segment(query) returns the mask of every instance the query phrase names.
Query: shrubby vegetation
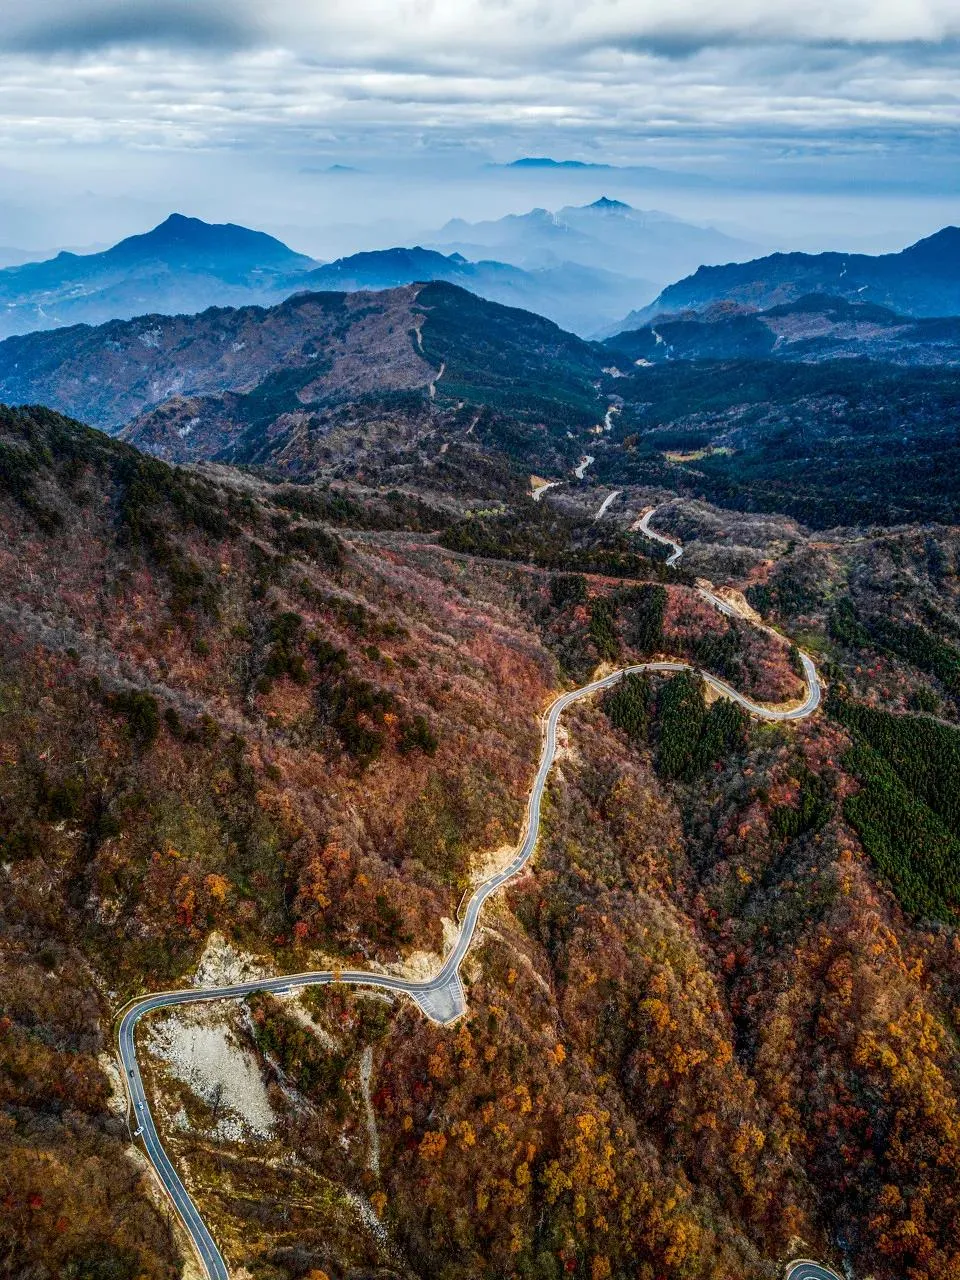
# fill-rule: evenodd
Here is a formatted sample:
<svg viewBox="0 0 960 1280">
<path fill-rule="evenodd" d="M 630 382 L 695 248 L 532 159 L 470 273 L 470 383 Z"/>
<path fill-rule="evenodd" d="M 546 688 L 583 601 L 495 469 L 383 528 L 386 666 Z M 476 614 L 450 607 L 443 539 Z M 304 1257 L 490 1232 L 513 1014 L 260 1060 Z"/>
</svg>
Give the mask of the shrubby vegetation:
<svg viewBox="0 0 960 1280">
<path fill-rule="evenodd" d="M 835 808 L 829 786 L 822 776 L 811 772 L 805 765 L 800 767 L 799 791 L 795 803 L 775 806 L 770 813 L 770 829 L 774 835 L 784 840 L 790 841 L 821 830 L 829 820 Z"/>
<path fill-rule="evenodd" d="M 550 579 L 550 595 L 553 606 L 558 609 L 562 609 L 568 605 L 585 603 L 588 597 L 587 579 L 581 574 L 557 574 Z"/>
<path fill-rule="evenodd" d="M 919 669 L 939 679 L 949 694 L 960 697 L 960 649 L 937 636 L 918 623 L 878 615 L 867 622 L 866 629 L 874 647 L 887 650 L 906 660 Z"/>
<path fill-rule="evenodd" d="M 767 582 L 750 586 L 746 592 L 747 601 L 763 615 L 775 615 L 783 619 L 790 619 L 814 610 L 822 604 L 824 588 L 820 567 L 807 564 L 802 559 L 788 557 L 774 568 Z"/>
<path fill-rule="evenodd" d="M 471 518 L 458 522 L 442 534 L 440 542 L 449 549 L 489 558 L 506 559 L 579 574 L 589 573 L 624 578 L 652 578 L 666 582 L 687 582 L 692 580 L 688 573 L 642 555 L 634 549 L 635 542 L 627 536 L 598 527 L 594 522 L 565 516 L 549 505 L 530 503 L 520 510 L 493 516 Z"/>
<path fill-rule="evenodd" d="M 956 1267 L 959 1062 L 950 1020 L 960 989 L 955 933 L 959 750 L 947 727 L 850 703 L 800 724 L 746 731 L 741 711 L 723 699 L 708 707 L 700 679 L 686 673 L 669 679 L 632 677 L 570 712 L 571 749 L 551 777 L 535 874 L 518 879 L 474 958 L 468 1014 L 452 1031 L 427 1024 L 407 1001 L 388 1005 L 334 989 L 305 995 L 298 1019 L 286 1002 L 258 996 L 236 1020 L 239 1039 L 256 1048 L 278 1118 L 274 1142 L 231 1143 L 171 1128 L 163 1134 L 237 1263 L 262 1280 L 406 1269 L 423 1276 L 697 1280 L 736 1275 L 773 1280 L 794 1239 L 839 1267 L 831 1242 L 846 1240 L 856 1274 L 952 1280 Z M 731 629 L 689 591 L 590 581 L 577 572 L 521 573 L 419 554 L 401 539 L 333 564 L 291 554 L 266 482 L 252 512 L 230 514 L 219 487 L 208 495 L 237 528 L 220 535 L 177 513 L 177 498 L 142 485 L 142 511 L 218 591 L 188 642 L 171 619 L 169 572 L 117 517 L 121 489 L 112 444 L 53 423 L 68 442 L 28 476 L 40 507 L 84 524 L 82 548 L 41 523 L 14 491 L 1 492 L 0 580 L 14 620 L 0 628 L 0 1156 L 4 1179 L 0 1250 L 27 1274 L 170 1280 L 181 1270 L 167 1226 L 125 1158 L 126 1132 L 107 1110 L 107 1080 L 96 1059 L 110 1044 L 110 1010 L 96 992 L 184 982 L 212 929 L 294 973 L 316 949 L 353 968 L 444 947 L 441 929 L 481 857 L 515 842 L 538 743 L 535 715 L 554 691 L 558 674 L 530 619 L 596 663 L 594 640 L 640 655 L 680 646 L 718 665 L 755 662 L 757 633 Z M 841 816 L 838 794 L 875 861 L 925 928 L 893 910 Z M 391 1254 L 361 1231 L 344 1193 L 362 1194 L 386 1226 Z M 381 1151 L 374 1173 L 359 1080 L 361 1049 L 373 1049 L 370 1101 Z"/>
<path fill-rule="evenodd" d="M 447 513 L 424 502 L 421 498 L 394 490 L 377 495 L 375 499 L 361 502 L 342 491 L 318 484 L 284 485 L 271 491 L 271 500 L 277 505 L 312 520 L 352 529 L 398 529 L 418 531 L 433 531 L 444 527 L 451 522 Z"/>
<path fill-rule="evenodd" d="M 911 620 L 894 618 L 884 614 L 860 616 L 849 597 L 842 597 L 835 602 L 828 619 L 828 628 L 832 637 L 851 648 L 870 647 L 902 658 L 920 670 L 939 679 L 950 695 L 960 697 L 960 649 L 920 624 Z"/>
</svg>

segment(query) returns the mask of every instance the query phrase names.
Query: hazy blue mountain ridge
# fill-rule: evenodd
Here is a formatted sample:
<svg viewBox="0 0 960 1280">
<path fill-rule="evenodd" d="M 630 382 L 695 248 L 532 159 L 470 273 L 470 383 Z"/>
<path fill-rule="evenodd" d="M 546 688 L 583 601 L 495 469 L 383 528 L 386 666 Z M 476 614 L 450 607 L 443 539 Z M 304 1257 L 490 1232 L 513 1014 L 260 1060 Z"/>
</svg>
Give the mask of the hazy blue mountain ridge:
<svg viewBox="0 0 960 1280">
<path fill-rule="evenodd" d="M 353 291 L 359 289 L 381 290 L 418 282 L 441 281 L 456 284 L 486 299 L 540 314 L 569 330 L 587 336 L 606 327 L 621 314 L 624 302 L 652 296 L 656 288 L 652 283 L 568 261 L 553 267 L 525 270 L 510 264 L 482 257 L 472 262 L 459 252 L 447 254 L 418 246 L 357 253 L 323 266 L 307 274 L 301 282 L 304 288 Z"/>
<path fill-rule="evenodd" d="M 731 301 L 762 310 L 813 294 L 828 294 L 854 301 L 874 303 L 908 316 L 935 317 L 960 314 L 960 228 L 950 226 L 896 253 L 876 255 L 838 253 L 778 253 L 746 262 L 715 266 L 700 266 L 694 273 L 667 287 L 650 305 L 624 318 L 621 329 L 638 328 L 659 315 L 702 310 L 719 301 Z"/>
<path fill-rule="evenodd" d="M 603 197 L 586 206 L 565 206 L 555 213 L 539 207 L 525 214 L 472 223 L 456 218 L 427 238 L 427 243 L 446 252 L 456 250 L 471 258 L 490 255 L 530 270 L 570 262 L 665 284 L 707 262 L 726 262 L 745 259 L 756 253 L 758 246 L 730 236 L 712 227 L 699 226 L 657 211 L 639 210 L 621 201 Z"/>
<path fill-rule="evenodd" d="M 90 254 L 61 253 L 49 260 L 0 269 L 0 336 L 80 322 L 97 323 L 116 318 L 124 319 L 148 311 L 175 313 L 201 310 L 212 305 L 277 300 L 291 291 L 291 282 L 315 265 L 312 259 L 296 252 L 269 235 L 232 224 L 213 225 L 175 213 L 152 231 L 127 238 L 103 252 Z"/>
</svg>

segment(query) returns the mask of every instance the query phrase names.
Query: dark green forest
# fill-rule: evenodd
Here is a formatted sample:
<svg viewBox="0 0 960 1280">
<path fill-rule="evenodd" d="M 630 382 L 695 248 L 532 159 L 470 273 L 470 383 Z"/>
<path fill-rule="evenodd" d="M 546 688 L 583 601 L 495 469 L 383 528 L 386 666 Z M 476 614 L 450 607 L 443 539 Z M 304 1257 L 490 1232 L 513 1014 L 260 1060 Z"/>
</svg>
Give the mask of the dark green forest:
<svg viewBox="0 0 960 1280">
<path fill-rule="evenodd" d="M 734 509 L 785 513 L 815 528 L 908 521 L 956 522 L 960 517 L 960 376 L 950 367 L 906 368 L 857 359 L 804 365 L 761 360 L 713 361 L 672 361 L 617 380 L 616 392 L 625 401 L 609 448 L 599 455 L 593 471 L 602 482 L 660 485 Z M 697 450 L 716 443 L 732 450 L 682 465 L 665 460 L 664 451 Z"/>
<path fill-rule="evenodd" d="M 850 730 L 855 743 L 843 763 L 860 781 L 861 790 L 845 802 L 845 815 L 855 828 L 865 847 L 908 911 L 927 918 L 955 920 L 960 903 L 960 732 L 929 717 L 901 715 L 871 708 L 841 697 L 831 697 L 828 706 L 830 713 Z"/>
</svg>

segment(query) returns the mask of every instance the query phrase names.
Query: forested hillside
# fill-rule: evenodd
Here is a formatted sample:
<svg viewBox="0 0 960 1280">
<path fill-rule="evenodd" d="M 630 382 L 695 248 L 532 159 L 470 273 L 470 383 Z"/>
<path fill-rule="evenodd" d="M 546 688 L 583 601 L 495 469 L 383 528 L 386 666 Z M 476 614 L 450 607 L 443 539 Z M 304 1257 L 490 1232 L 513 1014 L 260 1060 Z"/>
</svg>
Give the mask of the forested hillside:
<svg viewBox="0 0 960 1280">
<path fill-rule="evenodd" d="M 140 1050 L 162 1135 L 231 1265 L 261 1280 L 359 1276 L 773 1277 L 798 1248 L 885 1280 L 952 1277 L 956 1269 L 960 970 L 955 938 L 952 736 L 912 750 L 927 725 L 860 709 L 855 659 L 827 636 L 829 607 L 801 571 L 821 550 L 797 533 L 765 561 L 766 609 L 835 643 L 837 710 L 795 726 L 758 726 L 725 701 L 708 704 L 696 677 L 631 681 L 566 721 L 546 806 L 544 840 L 529 872 L 488 905 L 483 936 L 465 966 L 469 1014 L 453 1031 L 428 1024 L 413 1007 L 334 988 L 153 1018 Z M 530 501 L 509 462 L 469 440 L 422 495 L 345 478 L 333 487 L 272 479 L 264 472 L 178 470 L 45 410 L 0 413 L 0 874 L 3 878 L 0 1049 L 4 1199 L 0 1244 L 16 1275 L 175 1277 L 186 1247 L 130 1151 L 109 1056 L 113 1012 L 136 991 L 256 969 L 385 965 L 430 973 L 470 877 L 510 858 L 538 751 L 537 715 L 554 694 L 596 670 L 662 654 L 689 658 L 769 702 L 800 694 L 789 644 L 717 612 L 635 532 Z M 868 626 L 873 547 L 852 542 L 855 622 Z M 929 552 L 924 563 L 947 599 L 953 562 Z M 915 849 L 899 843 L 903 815 L 926 814 Z"/>
<path fill-rule="evenodd" d="M 858 524 L 940 521 L 953 524 L 960 513 L 958 454 L 960 380 L 951 369 L 909 369 L 862 360 L 841 360 L 810 364 L 751 359 L 680 361 L 634 371 L 614 382 L 622 407 L 608 442 L 598 453 L 594 472 L 609 483 L 655 485 L 739 510 L 788 514 L 819 529 Z"/>
</svg>

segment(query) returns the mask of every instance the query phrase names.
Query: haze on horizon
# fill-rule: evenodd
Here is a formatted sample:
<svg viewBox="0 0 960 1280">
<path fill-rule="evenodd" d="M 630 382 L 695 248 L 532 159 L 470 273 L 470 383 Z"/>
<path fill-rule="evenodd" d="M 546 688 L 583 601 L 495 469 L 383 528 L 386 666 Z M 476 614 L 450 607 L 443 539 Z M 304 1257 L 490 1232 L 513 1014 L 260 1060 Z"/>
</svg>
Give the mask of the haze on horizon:
<svg viewBox="0 0 960 1280">
<path fill-rule="evenodd" d="M 32 250 L 101 245 L 146 228 L 175 209 L 211 220 L 258 226 L 319 257 L 410 241 L 454 216 L 477 218 L 593 200 L 603 194 L 722 228 L 775 248 L 892 250 L 957 218 L 960 12 L 952 0 L 816 0 L 803 6 L 753 1 L 552 0 L 356 0 L 348 7 L 325 0 L 230 0 L 6 0 L 0 19 L 0 245 Z M 495 167 L 530 154 L 616 166 L 600 171 L 517 172 Z"/>
</svg>

